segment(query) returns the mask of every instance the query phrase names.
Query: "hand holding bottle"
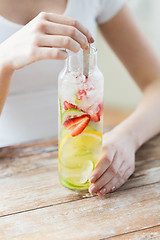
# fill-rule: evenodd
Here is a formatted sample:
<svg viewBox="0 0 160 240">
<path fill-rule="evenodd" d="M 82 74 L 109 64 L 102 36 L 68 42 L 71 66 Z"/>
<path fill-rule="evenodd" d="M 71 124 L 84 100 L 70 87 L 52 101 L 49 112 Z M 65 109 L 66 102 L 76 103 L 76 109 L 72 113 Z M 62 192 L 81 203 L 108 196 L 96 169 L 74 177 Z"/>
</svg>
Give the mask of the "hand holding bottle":
<svg viewBox="0 0 160 240">
<path fill-rule="evenodd" d="M 112 129 L 111 131 L 104 134 L 103 137 L 103 152 L 102 157 L 101 159 L 92 173 L 90 177 L 90 181 L 92 184 L 89 189 L 89 193 L 93 194 L 97 192 L 100 197 L 109 192 L 115 191 L 119 187 L 124 184 L 134 171 L 135 167 L 135 148 L 133 143 L 132 145 L 131 137 L 124 133 L 120 134 Z"/>
</svg>

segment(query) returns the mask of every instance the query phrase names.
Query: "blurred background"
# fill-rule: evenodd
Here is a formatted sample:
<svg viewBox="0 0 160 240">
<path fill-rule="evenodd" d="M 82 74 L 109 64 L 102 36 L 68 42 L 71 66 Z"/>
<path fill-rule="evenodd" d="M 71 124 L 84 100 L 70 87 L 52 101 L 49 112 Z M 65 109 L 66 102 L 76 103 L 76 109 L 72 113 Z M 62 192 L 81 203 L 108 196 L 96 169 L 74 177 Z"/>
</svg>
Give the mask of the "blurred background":
<svg viewBox="0 0 160 240">
<path fill-rule="evenodd" d="M 99 67 L 104 74 L 105 82 L 105 93 L 104 100 L 105 104 L 104 119 L 104 125 L 114 125 L 118 123 L 128 116 L 136 107 L 141 98 L 141 93 L 139 89 L 136 85 L 133 80 L 128 73 L 121 63 L 106 43 L 98 30 L 98 63 Z M 127 3 L 133 14 L 137 22 L 155 50 L 160 57 L 160 4 L 160 0 L 128 0 Z"/>
</svg>

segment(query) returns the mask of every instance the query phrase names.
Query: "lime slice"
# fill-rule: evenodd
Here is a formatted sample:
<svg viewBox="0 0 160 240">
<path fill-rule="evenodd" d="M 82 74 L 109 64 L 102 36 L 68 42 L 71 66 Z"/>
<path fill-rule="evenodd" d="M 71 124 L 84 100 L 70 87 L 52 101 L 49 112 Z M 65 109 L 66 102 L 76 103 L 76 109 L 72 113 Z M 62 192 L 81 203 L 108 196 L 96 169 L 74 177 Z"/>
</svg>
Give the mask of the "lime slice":
<svg viewBox="0 0 160 240">
<path fill-rule="evenodd" d="M 66 181 L 71 184 L 77 186 L 81 186 L 86 183 L 87 183 L 88 180 L 94 168 L 94 163 L 91 161 L 89 160 L 84 162 L 82 167 L 80 169 L 79 167 L 75 168 L 64 168 L 62 165 L 61 169 L 63 173 L 63 179 L 64 177 Z"/>
<path fill-rule="evenodd" d="M 81 177 L 79 182 L 82 184 L 87 182 L 89 178 L 89 177 L 91 174 L 94 168 L 94 163 L 92 161 L 88 161 L 86 162 L 84 163 L 86 164 L 83 164 L 82 172 Z"/>
<path fill-rule="evenodd" d="M 84 115 L 85 113 L 80 110 L 76 109 L 67 109 L 69 110 L 65 110 L 62 115 L 62 123 L 63 123 L 68 119 L 75 117 L 78 117 Z"/>
<path fill-rule="evenodd" d="M 80 190 L 87 190 L 91 184 L 88 182 L 85 184 L 81 185 L 77 185 L 73 184 L 70 182 L 69 182 L 60 175 L 60 180 L 62 184 L 66 187 L 67 187 L 71 189 Z"/>
<path fill-rule="evenodd" d="M 62 107 L 60 98 L 58 99 L 59 101 L 59 107 L 60 115 L 61 125 L 62 123 Z"/>
</svg>

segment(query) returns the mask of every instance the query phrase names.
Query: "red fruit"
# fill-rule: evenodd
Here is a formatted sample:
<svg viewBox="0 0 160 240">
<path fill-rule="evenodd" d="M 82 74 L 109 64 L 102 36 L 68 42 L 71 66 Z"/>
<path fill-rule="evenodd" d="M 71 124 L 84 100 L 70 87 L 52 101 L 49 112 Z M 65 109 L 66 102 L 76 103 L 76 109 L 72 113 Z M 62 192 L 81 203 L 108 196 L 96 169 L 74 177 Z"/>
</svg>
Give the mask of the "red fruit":
<svg viewBox="0 0 160 240">
<path fill-rule="evenodd" d="M 94 113 L 91 117 L 91 121 L 92 119 L 95 123 L 96 122 L 100 121 L 100 116 L 97 112 L 95 115 Z"/>
<path fill-rule="evenodd" d="M 90 120 L 90 116 L 88 114 L 84 114 L 84 115 L 77 117 L 72 118 L 65 121 L 63 124 L 70 132 L 72 136 L 73 137 L 78 135 L 85 129 L 88 124 Z"/>
<path fill-rule="evenodd" d="M 103 113 L 103 103 L 101 103 L 97 106 L 99 106 L 99 110 L 98 113 L 100 117 Z"/>
<path fill-rule="evenodd" d="M 77 95 L 78 100 L 82 100 L 83 96 L 86 96 L 87 94 L 85 90 L 78 90 Z"/>
<path fill-rule="evenodd" d="M 64 101 L 64 108 L 65 110 L 72 109 L 78 109 L 78 107 L 76 105 L 69 103 L 66 101 Z"/>
<path fill-rule="evenodd" d="M 100 121 L 100 118 L 103 113 L 103 103 L 102 103 L 98 105 L 99 109 L 99 111 L 98 112 L 91 115 L 91 121 L 92 119 L 95 123 L 96 122 Z"/>
</svg>

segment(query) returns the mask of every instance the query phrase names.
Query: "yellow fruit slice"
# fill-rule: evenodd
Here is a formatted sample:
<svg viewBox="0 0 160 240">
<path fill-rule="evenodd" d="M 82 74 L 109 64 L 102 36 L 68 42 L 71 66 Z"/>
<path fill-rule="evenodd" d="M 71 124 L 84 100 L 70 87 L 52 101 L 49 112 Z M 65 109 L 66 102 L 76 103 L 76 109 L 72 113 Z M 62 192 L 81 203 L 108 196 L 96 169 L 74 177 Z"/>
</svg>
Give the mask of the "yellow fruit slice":
<svg viewBox="0 0 160 240">
<path fill-rule="evenodd" d="M 92 154 L 93 155 L 96 151 L 98 147 L 102 145 L 102 134 L 101 132 L 91 131 L 84 131 L 81 134 L 74 137 L 71 136 L 71 134 L 68 134 L 61 140 L 59 148 L 59 156 L 60 160 L 64 163 L 65 166 L 72 167 L 77 166 L 75 161 L 78 158 L 86 157 L 88 154 Z"/>
<path fill-rule="evenodd" d="M 94 139 L 96 139 L 100 141 L 102 140 L 102 134 L 101 132 L 91 131 L 82 131 L 84 132 L 79 135 L 73 138 L 71 135 L 72 134 L 67 134 L 62 140 L 60 144 L 59 151 L 60 155 L 62 151 L 62 149 L 69 138 L 73 139 L 74 141 L 76 138 L 75 144 L 77 141 L 77 139 L 80 140 L 83 138 L 83 140 L 85 140 L 85 144 L 86 143 L 88 139 L 87 139 L 88 137 L 88 136 Z M 92 144 L 88 142 L 87 145 L 89 148 L 88 144 L 91 145 L 92 145 Z M 84 136 L 87 137 L 86 139 L 84 139 Z"/>
<path fill-rule="evenodd" d="M 84 131 L 79 135 L 73 137 L 69 134 L 68 134 L 64 137 L 60 143 L 59 150 L 60 171 L 62 172 L 64 178 L 69 182 L 76 185 L 80 185 L 84 183 L 88 180 L 89 177 L 100 157 L 101 152 L 102 148 L 102 134 L 103 133 L 90 130 L 88 131 Z"/>
</svg>

